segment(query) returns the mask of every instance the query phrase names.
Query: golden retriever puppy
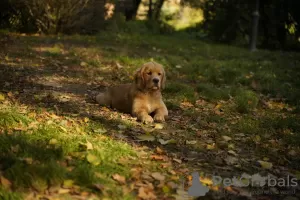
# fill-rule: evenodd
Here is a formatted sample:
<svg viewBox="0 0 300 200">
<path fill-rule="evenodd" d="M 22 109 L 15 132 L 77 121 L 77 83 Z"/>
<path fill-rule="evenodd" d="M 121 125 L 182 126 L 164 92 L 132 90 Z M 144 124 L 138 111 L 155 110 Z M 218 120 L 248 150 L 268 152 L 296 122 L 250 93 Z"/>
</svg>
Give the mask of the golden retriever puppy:
<svg viewBox="0 0 300 200">
<path fill-rule="evenodd" d="M 166 78 L 164 69 L 161 65 L 155 62 L 149 62 L 142 65 L 136 72 L 134 76 L 135 82 L 132 84 L 125 84 L 112 87 L 108 88 L 104 93 L 101 93 L 96 96 L 96 101 L 101 105 L 108 106 L 116 109 L 123 112 L 129 113 L 136 117 L 140 121 L 144 123 L 163 122 L 168 115 L 168 111 L 162 99 L 161 91 L 165 86 L 165 82 Z"/>
</svg>

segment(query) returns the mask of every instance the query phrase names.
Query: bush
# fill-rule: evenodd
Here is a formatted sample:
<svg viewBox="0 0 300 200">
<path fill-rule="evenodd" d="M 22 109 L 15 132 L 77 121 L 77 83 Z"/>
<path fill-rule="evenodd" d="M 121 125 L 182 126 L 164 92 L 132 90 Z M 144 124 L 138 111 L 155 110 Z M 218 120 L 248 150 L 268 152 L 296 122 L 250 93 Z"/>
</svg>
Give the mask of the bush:
<svg viewBox="0 0 300 200">
<path fill-rule="evenodd" d="M 78 32 L 91 33 L 101 30 L 104 19 L 104 14 L 105 10 L 104 5 L 104 1 L 92 0 L 50 0 L 46 1 L 34 0 L 6 0 L 1 3 L 0 14 L 1 19 L 0 22 L 0 27 L 12 29 L 24 32 L 36 32 L 36 31 L 49 34 Z"/>
</svg>

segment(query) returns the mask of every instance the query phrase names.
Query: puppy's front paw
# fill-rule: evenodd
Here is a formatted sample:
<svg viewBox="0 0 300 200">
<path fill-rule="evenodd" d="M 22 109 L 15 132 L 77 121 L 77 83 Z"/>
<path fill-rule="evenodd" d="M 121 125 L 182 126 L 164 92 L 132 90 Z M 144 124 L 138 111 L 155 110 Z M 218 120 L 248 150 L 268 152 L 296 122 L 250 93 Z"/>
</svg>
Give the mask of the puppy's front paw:
<svg viewBox="0 0 300 200">
<path fill-rule="evenodd" d="M 165 120 L 164 116 L 159 114 L 156 114 L 154 117 L 154 121 L 159 122 L 164 122 Z"/>
<path fill-rule="evenodd" d="M 154 122 L 153 118 L 149 115 L 146 115 L 141 117 L 141 122 L 146 124 L 153 123 Z"/>
</svg>

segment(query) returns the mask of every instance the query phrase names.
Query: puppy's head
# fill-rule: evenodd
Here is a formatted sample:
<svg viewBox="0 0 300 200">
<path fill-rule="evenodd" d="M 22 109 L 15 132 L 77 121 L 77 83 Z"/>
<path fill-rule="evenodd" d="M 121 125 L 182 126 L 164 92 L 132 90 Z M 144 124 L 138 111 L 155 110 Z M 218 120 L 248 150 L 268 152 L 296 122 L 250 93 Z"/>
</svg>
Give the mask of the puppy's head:
<svg viewBox="0 0 300 200">
<path fill-rule="evenodd" d="M 164 89 L 165 85 L 165 72 L 162 65 L 159 64 L 155 62 L 149 62 L 144 64 L 137 70 L 137 71 L 135 75 L 135 81 L 139 89 L 146 90 L 152 90 L 152 91 Z"/>
</svg>

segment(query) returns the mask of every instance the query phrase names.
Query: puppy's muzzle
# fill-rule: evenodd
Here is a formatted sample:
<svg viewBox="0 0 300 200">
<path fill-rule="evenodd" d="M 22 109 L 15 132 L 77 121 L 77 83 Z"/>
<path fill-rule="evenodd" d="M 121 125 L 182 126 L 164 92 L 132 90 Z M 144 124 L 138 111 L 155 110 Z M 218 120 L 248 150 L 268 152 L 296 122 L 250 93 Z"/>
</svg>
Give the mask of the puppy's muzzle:
<svg viewBox="0 0 300 200">
<path fill-rule="evenodd" d="M 159 79 L 157 78 L 153 78 L 152 82 L 153 80 L 153 83 L 158 84 L 159 83 Z"/>
</svg>

